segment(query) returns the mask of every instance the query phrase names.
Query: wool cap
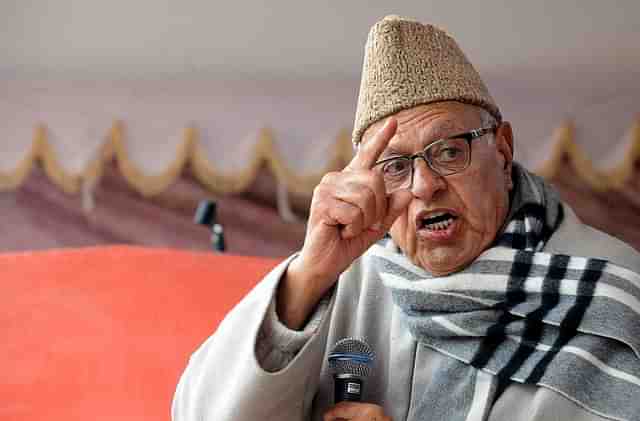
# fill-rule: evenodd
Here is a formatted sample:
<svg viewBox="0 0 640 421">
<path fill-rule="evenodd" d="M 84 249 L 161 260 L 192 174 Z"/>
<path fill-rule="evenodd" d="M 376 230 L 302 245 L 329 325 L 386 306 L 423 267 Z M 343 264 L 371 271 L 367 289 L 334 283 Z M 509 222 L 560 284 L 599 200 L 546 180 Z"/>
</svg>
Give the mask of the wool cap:
<svg viewBox="0 0 640 421">
<path fill-rule="evenodd" d="M 365 54 L 352 140 L 356 144 L 360 141 L 363 133 L 373 123 L 399 111 L 419 105 L 445 101 L 453 101 L 480 106 L 489 112 L 500 123 L 502 119 L 501 113 L 480 76 L 461 50 L 453 38 L 444 31 L 432 25 L 420 23 L 395 16 L 387 16 L 373 26 L 370 31 L 365 47 Z"/>
</svg>

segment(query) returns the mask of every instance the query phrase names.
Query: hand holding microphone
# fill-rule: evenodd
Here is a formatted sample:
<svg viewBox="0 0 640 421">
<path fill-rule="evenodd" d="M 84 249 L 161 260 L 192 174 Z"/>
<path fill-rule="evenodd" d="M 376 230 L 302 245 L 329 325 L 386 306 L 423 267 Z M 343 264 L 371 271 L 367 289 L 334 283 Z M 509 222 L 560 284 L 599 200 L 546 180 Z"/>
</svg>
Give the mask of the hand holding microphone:
<svg viewBox="0 0 640 421">
<path fill-rule="evenodd" d="M 337 403 L 344 401 L 361 401 L 364 384 L 364 379 L 371 374 L 372 369 L 375 356 L 369 345 L 362 340 L 353 338 L 344 338 L 336 343 L 333 349 L 328 356 L 328 362 L 330 370 L 334 378 L 334 402 Z"/>
<path fill-rule="evenodd" d="M 355 402 L 344 401 L 334 406 L 325 413 L 323 417 L 323 421 L 394 421 L 389 416 L 385 415 L 384 410 L 379 406 L 374 404 Z"/>
<path fill-rule="evenodd" d="M 324 414 L 324 421 L 342 420 L 363 421 L 392 421 L 384 413 L 383 409 L 378 405 L 367 403 L 361 403 L 365 378 L 371 376 L 375 355 L 370 346 L 363 340 L 352 338 L 344 338 L 336 343 L 328 358 L 329 367 L 334 377 L 334 402 L 337 404 Z"/>
</svg>

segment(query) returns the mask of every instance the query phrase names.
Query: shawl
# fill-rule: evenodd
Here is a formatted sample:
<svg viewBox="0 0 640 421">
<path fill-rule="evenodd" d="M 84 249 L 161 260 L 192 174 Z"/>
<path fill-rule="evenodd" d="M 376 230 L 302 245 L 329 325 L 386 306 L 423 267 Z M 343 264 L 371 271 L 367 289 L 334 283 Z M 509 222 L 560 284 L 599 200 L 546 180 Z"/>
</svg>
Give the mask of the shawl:
<svg viewBox="0 0 640 421">
<path fill-rule="evenodd" d="M 418 419 L 440 400 L 451 400 L 452 393 L 461 397 L 476 396 L 470 404 L 449 408 L 442 420 L 485 419 L 493 404 L 511 381 L 549 388 L 597 415 L 614 420 L 640 420 L 640 413 L 634 403 L 640 402 L 640 274 L 602 259 L 546 253 L 541 250 L 562 219 L 562 208 L 556 193 L 537 177 L 518 167 L 514 169 L 515 191 L 507 221 L 493 245 L 462 271 L 438 278 L 415 265 L 396 248 L 377 244 L 370 248 L 382 281 L 391 292 L 394 304 L 400 308 L 403 322 L 419 343 L 451 357 L 447 366 L 440 367 L 433 377 L 434 383 L 410 414 L 409 419 Z M 477 389 L 480 384 L 484 397 L 477 399 Z"/>
</svg>

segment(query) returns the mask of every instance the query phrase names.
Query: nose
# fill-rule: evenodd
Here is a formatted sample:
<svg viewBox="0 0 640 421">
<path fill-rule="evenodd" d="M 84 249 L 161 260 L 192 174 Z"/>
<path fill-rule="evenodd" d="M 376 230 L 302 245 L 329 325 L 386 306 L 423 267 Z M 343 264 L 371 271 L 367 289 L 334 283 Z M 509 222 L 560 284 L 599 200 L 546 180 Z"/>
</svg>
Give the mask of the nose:
<svg viewBox="0 0 640 421">
<path fill-rule="evenodd" d="M 411 190 L 414 196 L 428 202 L 431 201 L 437 193 L 446 189 L 446 182 L 443 177 L 430 168 L 427 163 L 423 158 L 418 158 L 414 160 L 413 179 Z"/>
</svg>

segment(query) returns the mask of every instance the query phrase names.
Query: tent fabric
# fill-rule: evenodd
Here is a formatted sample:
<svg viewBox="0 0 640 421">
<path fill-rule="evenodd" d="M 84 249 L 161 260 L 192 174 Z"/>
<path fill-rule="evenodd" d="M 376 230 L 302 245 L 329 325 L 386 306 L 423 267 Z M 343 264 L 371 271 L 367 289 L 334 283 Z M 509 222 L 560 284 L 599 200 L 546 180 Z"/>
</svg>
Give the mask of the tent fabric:
<svg viewBox="0 0 640 421">
<path fill-rule="evenodd" d="M 96 83 L 1 81 L 0 86 L 4 94 L 0 101 L 0 112 L 4 122 L 0 129 L 4 152 L 0 156 L 0 190 L 14 190 L 22 184 L 34 166 L 40 163 L 51 181 L 66 193 L 75 194 L 98 183 L 106 165 L 115 161 L 121 174 L 131 188 L 147 197 L 157 195 L 168 189 L 187 168 L 203 186 L 214 193 L 235 193 L 248 190 L 265 167 L 291 193 L 309 196 L 325 172 L 342 168 L 353 155 L 350 134 L 356 90 L 353 82 L 270 83 L 247 86 L 246 82 L 224 84 L 215 82 Z M 557 173 L 565 156 L 569 158 L 581 179 L 598 192 L 621 186 L 634 177 L 636 164 L 640 161 L 640 121 L 638 117 L 640 92 L 627 84 L 627 90 L 609 82 L 606 92 L 598 85 L 573 91 L 543 85 L 544 90 L 534 85 L 516 92 L 515 83 L 499 79 L 489 84 L 507 119 L 512 122 L 516 136 L 516 158 L 528 168 L 548 178 Z"/>
</svg>

